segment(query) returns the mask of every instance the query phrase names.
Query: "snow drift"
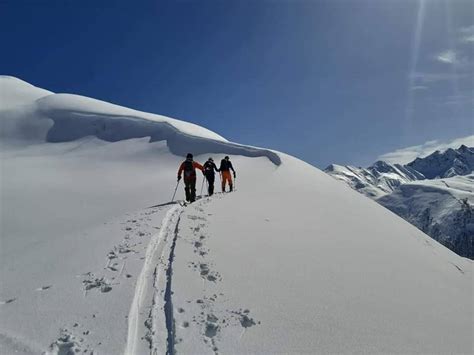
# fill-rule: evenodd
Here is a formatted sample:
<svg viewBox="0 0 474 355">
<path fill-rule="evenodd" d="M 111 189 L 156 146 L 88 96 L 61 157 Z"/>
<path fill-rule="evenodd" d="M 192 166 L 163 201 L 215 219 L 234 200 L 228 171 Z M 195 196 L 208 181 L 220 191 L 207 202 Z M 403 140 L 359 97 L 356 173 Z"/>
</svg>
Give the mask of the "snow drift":
<svg viewBox="0 0 474 355">
<path fill-rule="evenodd" d="M 66 94 L 54 94 L 48 91 L 36 88 L 18 79 L 4 76 L 0 78 L 0 103 L 6 102 L 6 107 L 0 106 L 2 121 L 2 137 L 10 139 L 19 139 L 24 138 L 42 140 L 46 131 L 46 142 L 66 142 L 89 136 L 94 136 L 106 141 L 112 142 L 134 138 L 150 137 L 150 141 L 166 141 L 171 152 L 182 157 L 192 150 L 195 154 L 212 153 L 235 154 L 252 157 L 265 156 L 278 166 L 280 162 L 278 155 L 270 150 L 247 146 L 229 142 L 217 134 L 194 124 L 158 115 L 141 112 L 100 101 L 76 95 Z M 20 98 L 12 101 L 11 97 L 17 92 L 21 93 Z M 53 120 L 52 125 L 47 119 Z"/>
<path fill-rule="evenodd" d="M 0 121 L 47 124 L 24 135 L 19 126 L 2 133 L 1 235 L 0 264 L 0 353 L 59 353 L 91 351 L 107 354 L 202 353 L 470 353 L 472 349 L 472 262 L 455 254 L 386 209 L 350 189 L 310 165 L 282 153 L 230 143 L 212 132 L 160 116 L 152 119 L 146 114 L 80 97 L 47 93 L 8 78 L 26 91 L 32 90 L 32 96 L 21 96 L 15 106 L 4 106 L 5 97 L 16 97 L 11 86 L 2 86 Z M 236 192 L 205 197 L 187 207 L 168 204 L 176 183 L 176 169 L 182 158 L 176 155 L 173 139 L 185 146 L 183 150 L 202 149 L 196 160 L 201 161 L 212 153 L 230 154 L 238 173 Z"/>
</svg>

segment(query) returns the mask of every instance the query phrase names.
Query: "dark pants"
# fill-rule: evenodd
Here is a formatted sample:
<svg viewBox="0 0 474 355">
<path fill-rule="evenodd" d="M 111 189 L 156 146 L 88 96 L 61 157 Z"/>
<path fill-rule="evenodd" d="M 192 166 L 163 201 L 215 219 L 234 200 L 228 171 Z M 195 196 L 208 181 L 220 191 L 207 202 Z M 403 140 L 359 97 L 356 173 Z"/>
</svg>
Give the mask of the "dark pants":
<svg viewBox="0 0 474 355">
<path fill-rule="evenodd" d="M 194 202 L 196 198 L 196 178 L 193 178 L 189 179 L 184 179 L 185 189 L 186 201 L 190 202 Z"/>
<path fill-rule="evenodd" d="M 213 174 L 206 174 L 206 178 L 208 183 L 208 194 L 209 196 L 213 195 L 214 191 L 214 187 L 215 175 Z"/>
</svg>

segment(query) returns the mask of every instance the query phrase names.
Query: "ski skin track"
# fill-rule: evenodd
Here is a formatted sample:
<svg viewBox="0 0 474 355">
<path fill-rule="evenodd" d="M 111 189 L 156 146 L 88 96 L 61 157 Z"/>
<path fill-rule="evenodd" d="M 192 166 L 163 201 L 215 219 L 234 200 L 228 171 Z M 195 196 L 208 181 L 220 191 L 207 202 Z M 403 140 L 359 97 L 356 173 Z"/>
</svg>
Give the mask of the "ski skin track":
<svg viewBox="0 0 474 355">
<path fill-rule="evenodd" d="M 149 283 L 153 283 L 153 278 L 149 281 L 149 276 L 154 274 L 156 264 L 154 261 L 157 255 L 161 255 L 166 244 L 170 230 L 176 232 L 181 213 L 185 210 L 182 206 L 176 205 L 167 212 L 162 222 L 160 232 L 152 237 L 147 248 L 145 256 L 145 261 L 136 283 L 134 295 L 128 317 L 128 325 L 127 340 L 124 355 L 133 355 L 139 353 L 138 349 L 141 338 L 139 334 L 139 327 L 143 324 L 143 320 L 140 314 L 141 307 L 146 296 L 146 292 L 150 288 Z M 177 235 L 173 235 L 173 246 Z M 169 264 L 167 268 L 172 268 Z"/>
<path fill-rule="evenodd" d="M 168 266 L 166 272 L 166 285 L 164 299 L 165 303 L 164 305 L 165 319 L 168 336 L 167 339 L 167 355 L 175 355 L 174 343 L 175 345 L 175 328 L 173 312 L 172 296 L 172 292 L 171 288 L 172 284 L 172 276 L 173 272 L 172 265 L 174 258 L 174 254 L 176 245 L 176 241 L 178 236 L 180 217 L 178 217 L 178 221 L 176 223 L 174 232 L 174 236 L 171 247 L 168 262 Z"/>
</svg>

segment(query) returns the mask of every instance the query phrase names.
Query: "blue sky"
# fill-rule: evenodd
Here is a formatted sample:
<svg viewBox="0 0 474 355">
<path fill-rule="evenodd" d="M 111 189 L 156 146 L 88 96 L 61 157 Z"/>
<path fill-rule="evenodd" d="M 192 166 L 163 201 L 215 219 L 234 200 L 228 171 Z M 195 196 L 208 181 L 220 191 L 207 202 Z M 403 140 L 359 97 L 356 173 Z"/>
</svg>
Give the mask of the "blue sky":
<svg viewBox="0 0 474 355">
<path fill-rule="evenodd" d="M 295 155 L 319 167 L 333 163 L 367 165 L 384 153 L 434 140 L 447 140 L 474 134 L 474 78 L 474 4 L 466 0 L 412 0 L 204 1 L 144 1 L 1 0 L 0 5 L 0 40 L 2 44 L 0 59 L 0 74 L 14 75 L 37 86 L 57 92 L 75 93 L 200 124 L 234 141 L 273 148 Z"/>
</svg>

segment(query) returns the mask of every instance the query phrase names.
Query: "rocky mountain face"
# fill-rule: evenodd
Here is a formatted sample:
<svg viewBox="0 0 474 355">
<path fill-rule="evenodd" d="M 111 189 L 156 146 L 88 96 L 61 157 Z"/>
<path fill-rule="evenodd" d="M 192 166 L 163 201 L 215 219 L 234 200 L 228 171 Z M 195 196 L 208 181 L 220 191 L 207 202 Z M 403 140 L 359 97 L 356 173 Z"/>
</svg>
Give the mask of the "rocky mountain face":
<svg viewBox="0 0 474 355">
<path fill-rule="evenodd" d="M 344 166 L 333 164 L 326 168 L 325 172 L 337 179 L 344 182 L 352 188 L 372 198 L 377 198 L 385 195 L 391 192 L 402 184 L 413 181 L 424 179 L 424 175 L 409 167 L 398 164 L 390 164 L 383 161 L 378 161 L 368 168 L 364 168 L 349 166 Z"/>
<path fill-rule="evenodd" d="M 411 223 L 436 240 L 460 255 L 474 259 L 474 177 L 472 173 L 474 169 L 474 149 L 463 145 L 457 149 L 449 149 L 443 152 L 437 151 L 424 158 L 418 158 L 406 165 L 394 164 L 379 161 L 367 168 L 358 168 L 350 166 L 331 165 L 326 168 L 324 172 L 345 183 L 353 189 L 373 199 Z"/>
<path fill-rule="evenodd" d="M 417 171 L 422 174 L 428 179 L 443 178 L 447 178 L 460 175 L 466 175 L 470 173 L 474 170 L 474 148 L 470 148 L 464 145 L 457 149 L 447 149 L 446 151 L 442 152 L 437 151 L 424 158 L 417 158 L 413 161 L 407 164 L 408 167 Z"/>
</svg>

